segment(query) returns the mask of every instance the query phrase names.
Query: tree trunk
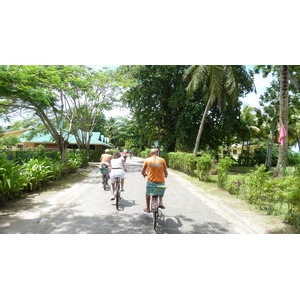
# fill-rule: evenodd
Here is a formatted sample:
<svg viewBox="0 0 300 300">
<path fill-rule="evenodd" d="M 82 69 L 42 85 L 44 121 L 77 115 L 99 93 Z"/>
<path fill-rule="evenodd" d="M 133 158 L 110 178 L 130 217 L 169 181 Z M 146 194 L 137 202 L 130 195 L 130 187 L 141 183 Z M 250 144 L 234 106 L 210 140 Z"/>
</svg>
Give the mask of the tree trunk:
<svg viewBox="0 0 300 300">
<path fill-rule="evenodd" d="M 161 118 L 159 115 L 158 122 L 158 145 L 157 147 L 160 154 L 161 140 Z"/>
<path fill-rule="evenodd" d="M 279 145 L 279 155 L 276 168 L 274 172 L 274 176 L 281 176 L 283 175 L 283 171 L 287 164 L 288 146 L 288 104 L 289 82 L 288 80 L 289 76 L 288 67 L 287 65 L 283 65 L 281 66 L 280 67 L 280 85 L 279 114 L 280 128 L 282 124 L 283 124 L 287 133 L 287 134 L 284 138 L 283 142 L 283 146 Z"/>
<path fill-rule="evenodd" d="M 199 128 L 195 144 L 194 153 L 193 151 L 194 157 L 196 157 L 199 149 L 200 141 L 204 126 L 205 121 L 208 113 L 208 111 L 211 105 L 209 104 L 211 103 L 210 99 L 209 99 L 205 108 L 204 114 L 203 114 Z"/>
<path fill-rule="evenodd" d="M 266 171 L 269 171 L 271 167 L 272 158 L 272 154 L 274 142 L 274 132 L 276 123 L 277 122 L 273 121 L 271 126 L 270 135 L 269 143 L 267 151 L 266 159 L 265 163 L 266 169 Z"/>
</svg>

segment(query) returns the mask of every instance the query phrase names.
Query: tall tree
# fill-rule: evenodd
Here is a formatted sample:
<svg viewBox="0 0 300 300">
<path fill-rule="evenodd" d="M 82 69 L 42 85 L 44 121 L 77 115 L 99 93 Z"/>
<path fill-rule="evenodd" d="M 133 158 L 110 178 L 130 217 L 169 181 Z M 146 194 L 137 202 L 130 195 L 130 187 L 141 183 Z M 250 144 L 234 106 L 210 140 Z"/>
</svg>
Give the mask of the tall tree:
<svg viewBox="0 0 300 300">
<path fill-rule="evenodd" d="M 283 139 L 283 145 L 279 144 L 279 155 L 275 172 L 274 173 L 275 177 L 277 175 L 282 176 L 283 171 L 287 164 L 288 146 L 288 111 L 289 103 L 288 105 L 289 91 L 289 67 L 286 65 L 280 65 L 280 87 L 279 110 L 279 116 L 280 126 L 284 126 L 286 131 L 286 135 Z"/>
<path fill-rule="evenodd" d="M 200 88 L 205 89 L 207 92 L 205 99 L 206 103 L 205 110 L 202 116 L 195 144 L 194 152 L 194 156 L 197 156 L 198 151 L 203 130 L 206 118 L 211 107 L 216 103 L 221 111 L 224 108 L 226 103 L 233 104 L 237 101 L 243 90 L 250 92 L 254 87 L 251 79 L 244 66 L 209 65 L 193 65 L 186 70 L 184 78 L 189 81 L 187 88 L 187 92 L 190 97 Z"/>
<path fill-rule="evenodd" d="M 18 110 L 33 111 L 40 119 L 47 130 L 52 136 L 59 148 L 61 153 L 62 161 L 66 163 L 66 150 L 68 143 L 68 137 L 70 133 L 74 134 L 77 140 L 79 147 L 84 148 L 88 145 L 99 114 L 105 108 L 110 108 L 110 99 L 108 96 L 113 90 L 111 82 L 112 75 L 101 71 L 95 72 L 89 68 L 82 66 L 0 66 L 0 107 L 5 108 L 9 113 Z"/>
<path fill-rule="evenodd" d="M 165 65 L 159 66 L 154 65 L 152 66 L 122 66 L 118 71 L 124 73 L 132 79 L 134 79 L 134 85 L 127 90 L 122 97 L 123 103 L 130 108 L 134 118 L 141 128 L 147 124 L 148 136 L 156 135 L 155 141 L 161 141 L 167 151 L 174 151 L 176 146 L 176 129 L 178 121 L 186 102 L 185 92 L 182 77 L 186 66 L 169 66 Z M 152 140 L 150 144 L 154 142 Z"/>
</svg>

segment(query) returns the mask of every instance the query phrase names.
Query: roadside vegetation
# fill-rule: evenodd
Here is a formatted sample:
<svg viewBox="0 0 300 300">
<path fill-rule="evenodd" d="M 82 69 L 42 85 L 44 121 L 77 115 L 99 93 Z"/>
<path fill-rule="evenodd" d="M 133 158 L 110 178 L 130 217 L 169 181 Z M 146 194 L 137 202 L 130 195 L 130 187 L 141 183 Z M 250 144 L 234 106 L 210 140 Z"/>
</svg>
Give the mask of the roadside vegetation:
<svg viewBox="0 0 300 300">
<path fill-rule="evenodd" d="M 207 153 L 201 154 L 197 157 L 193 159 L 192 154 L 178 153 L 168 153 L 169 167 L 197 178 L 201 181 L 209 182 L 237 197 L 272 215 L 276 215 L 282 217 L 284 222 L 300 228 L 300 155 L 294 154 L 291 162 L 292 166 L 285 168 L 283 177 L 274 177 L 274 168 L 267 172 L 264 164 L 252 166 L 253 167 L 240 166 L 230 157 L 221 158 L 217 161 Z"/>
<path fill-rule="evenodd" d="M 51 181 L 56 180 L 67 174 L 74 173 L 78 169 L 87 165 L 85 152 L 78 150 L 74 152 L 69 150 L 67 164 L 62 164 L 59 151 L 53 151 L 47 152 L 42 149 L 39 151 L 24 151 L 8 152 L 0 154 L 0 206 L 5 206 L 8 200 L 17 198 L 23 193 L 39 189 Z"/>
</svg>

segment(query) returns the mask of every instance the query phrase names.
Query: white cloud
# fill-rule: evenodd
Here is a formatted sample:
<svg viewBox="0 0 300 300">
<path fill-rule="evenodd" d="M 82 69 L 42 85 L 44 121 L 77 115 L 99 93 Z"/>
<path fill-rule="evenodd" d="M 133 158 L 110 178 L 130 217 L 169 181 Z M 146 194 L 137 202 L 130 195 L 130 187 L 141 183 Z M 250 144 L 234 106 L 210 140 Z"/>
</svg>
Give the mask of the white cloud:
<svg viewBox="0 0 300 300">
<path fill-rule="evenodd" d="M 117 108 L 113 109 L 109 111 L 104 111 L 105 116 L 107 119 L 111 117 L 125 117 L 130 115 L 130 111 L 129 110 L 124 108 L 120 109 L 121 108 Z"/>
<path fill-rule="evenodd" d="M 254 78 L 255 88 L 256 86 L 257 93 L 251 92 L 253 93 L 246 94 L 248 95 L 244 98 L 239 99 L 243 102 L 243 103 L 253 107 L 260 107 L 259 103 L 259 99 L 261 95 L 265 92 L 267 87 L 269 87 L 271 82 L 273 79 L 272 75 L 270 74 L 265 78 L 263 78 L 262 74 L 255 74 Z"/>
</svg>

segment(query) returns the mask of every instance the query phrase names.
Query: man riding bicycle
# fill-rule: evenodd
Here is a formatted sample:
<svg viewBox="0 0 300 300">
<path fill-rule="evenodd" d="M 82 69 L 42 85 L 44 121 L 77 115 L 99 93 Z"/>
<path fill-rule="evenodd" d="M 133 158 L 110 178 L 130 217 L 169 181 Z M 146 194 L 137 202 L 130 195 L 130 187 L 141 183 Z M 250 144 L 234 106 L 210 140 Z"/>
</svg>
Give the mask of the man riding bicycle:
<svg viewBox="0 0 300 300">
<path fill-rule="evenodd" d="M 104 154 L 101 155 L 100 160 L 100 168 L 109 168 L 111 159 L 112 159 L 112 155 L 108 154 L 110 153 L 110 150 L 108 149 L 106 149 Z M 104 171 L 102 174 L 102 182 L 104 182 Z"/>
<path fill-rule="evenodd" d="M 145 176 L 143 177 L 148 176 L 148 180 L 146 188 L 146 203 L 147 207 L 143 210 L 149 213 L 151 212 L 150 207 L 150 192 L 152 187 L 153 189 L 153 186 L 160 185 L 160 186 L 165 184 L 165 179 L 168 175 L 168 173 L 166 163 L 164 159 L 158 156 L 158 149 L 154 148 L 150 150 L 150 157 L 145 160 L 144 163 L 142 170 L 142 175 Z M 165 208 L 163 204 L 162 197 L 161 195 L 159 198 L 159 208 L 165 209 L 163 208 Z"/>
</svg>

